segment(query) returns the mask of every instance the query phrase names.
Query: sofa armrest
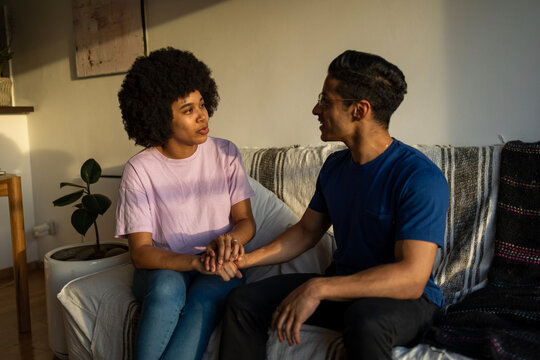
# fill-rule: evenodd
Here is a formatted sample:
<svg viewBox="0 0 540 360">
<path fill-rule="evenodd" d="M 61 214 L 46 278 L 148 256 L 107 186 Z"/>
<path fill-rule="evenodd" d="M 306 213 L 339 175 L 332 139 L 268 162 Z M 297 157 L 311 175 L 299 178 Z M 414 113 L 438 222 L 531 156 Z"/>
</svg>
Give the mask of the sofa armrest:
<svg viewBox="0 0 540 360">
<path fill-rule="evenodd" d="M 97 273 L 75 279 L 68 283 L 57 296 L 64 309 L 64 323 L 69 356 L 75 359 L 117 359 L 130 358 L 127 353 L 131 353 L 131 339 L 134 315 L 138 310 L 138 305 L 131 289 L 133 270 L 132 264 L 125 264 Z"/>
</svg>

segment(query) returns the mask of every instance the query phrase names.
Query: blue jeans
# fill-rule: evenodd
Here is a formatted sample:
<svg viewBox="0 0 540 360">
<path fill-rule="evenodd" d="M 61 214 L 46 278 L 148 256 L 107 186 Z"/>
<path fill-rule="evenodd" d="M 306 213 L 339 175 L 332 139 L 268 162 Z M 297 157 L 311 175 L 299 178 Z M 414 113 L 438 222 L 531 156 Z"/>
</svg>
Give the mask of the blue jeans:
<svg viewBox="0 0 540 360">
<path fill-rule="evenodd" d="M 133 290 L 137 299 L 142 302 L 141 316 L 135 346 L 135 359 L 147 360 L 156 359 L 200 359 L 204 353 L 213 330 L 220 320 L 223 313 L 226 297 L 230 290 L 242 284 L 244 280 L 236 278 L 224 283 L 217 275 L 204 275 L 194 271 L 190 272 L 180 272 L 169 270 L 152 270 L 136 269 L 134 275 Z"/>
</svg>

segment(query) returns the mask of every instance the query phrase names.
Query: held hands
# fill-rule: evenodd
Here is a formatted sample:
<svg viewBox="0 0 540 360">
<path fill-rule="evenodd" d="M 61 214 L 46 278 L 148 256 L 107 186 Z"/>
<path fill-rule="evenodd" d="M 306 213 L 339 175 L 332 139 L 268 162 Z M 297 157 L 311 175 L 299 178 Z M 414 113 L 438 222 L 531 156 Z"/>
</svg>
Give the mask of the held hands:
<svg viewBox="0 0 540 360">
<path fill-rule="evenodd" d="M 228 281 L 234 278 L 239 278 L 239 279 L 243 277 L 242 273 L 238 270 L 238 268 L 234 262 L 227 262 L 222 265 L 222 267 L 213 274 L 219 275 L 222 280 L 227 282 Z"/>
<path fill-rule="evenodd" d="M 239 269 L 238 262 L 242 260 L 245 252 L 242 244 L 234 238 L 231 234 L 227 233 L 219 236 L 209 243 L 204 254 L 200 258 L 200 269 L 198 269 L 201 273 L 219 275 L 223 281 L 228 281 L 235 277 L 242 278 L 243 276 Z"/>
<path fill-rule="evenodd" d="M 223 265 L 228 262 L 241 261 L 245 253 L 243 245 L 230 234 L 228 233 L 219 236 L 210 242 L 207 247 L 205 254 L 200 258 L 204 263 L 206 271 L 215 272 L 222 269 Z"/>
<path fill-rule="evenodd" d="M 203 257 L 206 255 L 202 255 L 196 262 L 195 269 L 203 274 L 211 275 L 215 275 L 219 276 L 222 280 L 227 282 L 234 278 L 242 278 L 243 276 L 234 262 L 227 262 L 223 264 L 219 270 L 211 271 L 206 270 L 205 266 L 203 262 Z"/>
</svg>

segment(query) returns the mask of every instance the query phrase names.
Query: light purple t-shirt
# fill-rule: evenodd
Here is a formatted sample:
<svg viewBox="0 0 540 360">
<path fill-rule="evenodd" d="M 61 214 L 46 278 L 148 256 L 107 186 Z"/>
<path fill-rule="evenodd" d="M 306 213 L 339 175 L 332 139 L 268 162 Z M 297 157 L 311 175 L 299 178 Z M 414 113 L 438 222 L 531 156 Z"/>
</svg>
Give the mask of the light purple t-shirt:
<svg viewBox="0 0 540 360">
<path fill-rule="evenodd" d="M 171 159 L 166 157 L 153 147 L 145 149 L 130 159 L 124 169 L 120 186 L 116 215 L 116 225 L 115 236 L 125 238 L 128 234 L 138 232 L 152 232 L 153 246 L 184 254 L 196 254 L 201 252 L 212 239 L 231 230 L 233 225 L 230 213 L 231 206 L 254 195 L 247 178 L 238 149 L 232 142 L 223 139 L 208 137 L 207 141 L 199 146 L 191 157 L 184 159 Z"/>
</svg>

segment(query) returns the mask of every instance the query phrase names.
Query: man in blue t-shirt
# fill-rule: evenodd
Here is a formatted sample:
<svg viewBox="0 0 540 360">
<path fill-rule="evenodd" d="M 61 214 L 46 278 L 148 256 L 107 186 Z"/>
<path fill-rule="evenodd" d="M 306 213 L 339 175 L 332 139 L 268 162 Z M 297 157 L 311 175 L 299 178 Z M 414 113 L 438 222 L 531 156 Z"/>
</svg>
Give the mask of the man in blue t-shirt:
<svg viewBox="0 0 540 360">
<path fill-rule="evenodd" d="M 323 88 L 313 112 L 319 119 L 322 141 L 342 141 L 348 149 L 331 154 L 323 165 L 316 183 L 316 190 L 308 208 L 298 223 L 288 229 L 271 243 L 245 255 L 236 265 L 241 268 L 286 262 L 313 247 L 328 229 L 333 226 L 337 247 L 333 257 L 333 265 L 324 276 L 317 274 L 293 274 L 281 275 L 235 289 L 229 296 L 223 325 L 220 354 L 221 359 L 265 359 L 268 326 L 291 345 L 300 344 L 300 326 L 305 323 L 342 331 L 347 359 L 390 359 L 392 346 L 413 344 L 430 324 L 435 314 L 444 304 L 444 299 L 431 274 L 438 247 L 443 246 L 446 214 L 449 197 L 448 186 L 441 170 L 420 152 L 391 137 L 388 131 L 390 117 L 403 100 L 407 87 L 404 76 L 397 67 L 378 56 L 349 50 L 340 55 L 330 64 Z"/>
</svg>

